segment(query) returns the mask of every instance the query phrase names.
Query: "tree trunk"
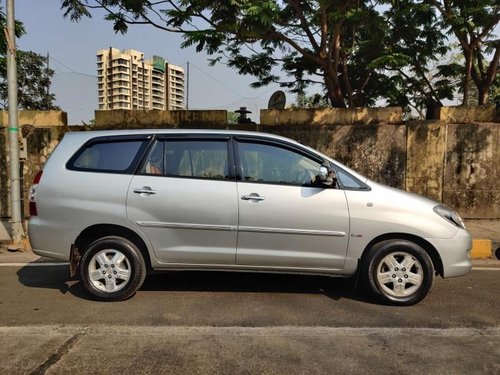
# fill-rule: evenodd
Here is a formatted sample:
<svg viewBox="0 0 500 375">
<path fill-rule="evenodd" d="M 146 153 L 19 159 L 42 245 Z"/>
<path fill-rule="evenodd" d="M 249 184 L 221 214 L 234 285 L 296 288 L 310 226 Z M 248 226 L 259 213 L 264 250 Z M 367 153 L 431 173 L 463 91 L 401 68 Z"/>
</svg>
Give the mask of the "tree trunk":
<svg viewBox="0 0 500 375">
<path fill-rule="evenodd" d="M 332 77 L 328 72 L 324 72 L 324 79 L 328 97 L 333 108 L 344 108 L 346 107 L 340 86 L 339 81 L 337 77 Z"/>
<path fill-rule="evenodd" d="M 461 103 L 465 106 L 469 105 L 469 88 L 471 76 L 472 64 L 473 63 L 472 58 L 472 50 L 468 51 L 464 51 L 465 63 L 465 73 L 463 85 L 463 103 Z"/>
<path fill-rule="evenodd" d="M 488 104 L 489 98 L 488 86 L 483 84 L 481 87 L 478 87 L 478 105 L 484 105 Z"/>
</svg>

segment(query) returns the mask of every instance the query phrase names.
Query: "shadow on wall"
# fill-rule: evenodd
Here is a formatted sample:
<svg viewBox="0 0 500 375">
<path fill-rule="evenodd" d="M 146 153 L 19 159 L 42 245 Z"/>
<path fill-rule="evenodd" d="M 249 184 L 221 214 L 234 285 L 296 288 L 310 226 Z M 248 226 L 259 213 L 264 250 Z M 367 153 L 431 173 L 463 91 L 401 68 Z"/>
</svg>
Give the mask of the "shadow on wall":
<svg viewBox="0 0 500 375">
<path fill-rule="evenodd" d="M 326 125 L 304 126 L 299 125 L 277 126 L 264 126 L 260 130 L 280 135 L 297 140 L 328 155 L 369 178 L 377 182 L 401 189 L 405 189 L 406 147 L 406 125 Z"/>
<path fill-rule="evenodd" d="M 468 188 L 473 188 L 479 181 L 488 177 L 484 169 L 481 176 L 476 176 L 477 173 L 481 174 L 481 170 L 476 170 L 480 168 L 475 168 L 475 164 L 480 160 L 480 155 L 486 148 L 492 144 L 491 136 L 493 131 L 487 128 L 481 128 L 476 124 L 458 124 L 455 130 L 455 138 L 456 142 L 452 150 L 448 155 L 447 162 L 455 165 L 455 174 L 456 182 L 461 185 Z"/>
</svg>

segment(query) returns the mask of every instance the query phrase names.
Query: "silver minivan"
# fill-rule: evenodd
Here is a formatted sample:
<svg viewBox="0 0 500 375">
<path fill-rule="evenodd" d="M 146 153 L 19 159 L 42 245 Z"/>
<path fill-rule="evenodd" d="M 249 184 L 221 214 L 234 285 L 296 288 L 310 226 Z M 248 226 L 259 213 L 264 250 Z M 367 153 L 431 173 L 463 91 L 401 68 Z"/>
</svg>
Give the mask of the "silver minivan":
<svg viewBox="0 0 500 375">
<path fill-rule="evenodd" d="M 468 274 L 470 267 L 471 236 L 455 211 L 435 201 L 375 183 L 317 151 L 289 139 L 264 133 L 208 130 L 138 130 L 67 133 L 36 177 L 30 192 L 29 236 L 34 252 L 39 255 L 70 262 L 71 275 L 78 274 L 84 287 L 97 299 L 111 301 L 127 299 L 140 288 L 148 272 L 154 270 L 214 270 L 308 274 L 358 278 L 360 284 L 387 303 L 398 305 L 411 305 L 423 299 L 430 291 L 435 274 L 446 278 Z"/>
</svg>

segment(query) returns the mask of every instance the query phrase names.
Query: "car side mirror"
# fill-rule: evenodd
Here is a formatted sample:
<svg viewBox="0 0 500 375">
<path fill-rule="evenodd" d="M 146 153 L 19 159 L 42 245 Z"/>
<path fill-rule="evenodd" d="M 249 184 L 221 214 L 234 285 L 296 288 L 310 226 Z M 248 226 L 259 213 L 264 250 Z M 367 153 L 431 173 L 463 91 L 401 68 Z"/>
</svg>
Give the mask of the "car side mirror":
<svg viewBox="0 0 500 375">
<path fill-rule="evenodd" d="M 331 170 L 329 170 L 326 166 L 322 165 L 319 169 L 318 175 L 316 177 L 316 181 L 318 181 L 321 185 L 330 187 L 334 187 L 336 184 L 336 180 L 335 173 Z"/>
</svg>

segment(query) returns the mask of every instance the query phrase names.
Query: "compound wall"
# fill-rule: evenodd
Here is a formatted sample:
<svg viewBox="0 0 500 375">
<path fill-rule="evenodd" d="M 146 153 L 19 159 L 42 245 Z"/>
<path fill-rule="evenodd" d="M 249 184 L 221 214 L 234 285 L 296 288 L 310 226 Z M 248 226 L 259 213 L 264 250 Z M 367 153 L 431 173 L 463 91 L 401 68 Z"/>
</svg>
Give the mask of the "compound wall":
<svg viewBox="0 0 500 375">
<path fill-rule="evenodd" d="M 370 117 L 366 118 L 366 124 L 360 123 L 356 113 L 349 117 L 347 113 L 342 114 L 345 124 L 322 124 L 323 120 L 308 122 L 311 118 L 322 119 L 332 117 L 331 113 L 323 112 L 322 116 L 301 113 L 292 121 L 293 111 L 267 113 L 268 124 L 227 125 L 225 111 L 178 111 L 174 114 L 147 111 L 142 118 L 139 112 L 115 111 L 96 111 L 96 125 L 89 127 L 67 127 L 64 120 L 66 114 L 52 114 L 41 122 L 42 114 L 29 113 L 28 119 L 20 120 L 21 128 L 20 133 L 22 153 L 21 165 L 23 180 L 24 199 L 23 206 L 27 215 L 27 196 L 30 185 L 36 172 L 42 168 L 49 154 L 67 131 L 83 131 L 97 129 L 168 128 L 209 128 L 263 131 L 281 135 L 297 140 L 321 151 L 377 182 L 430 197 L 456 208 L 463 217 L 470 218 L 500 218 L 500 123 L 493 122 L 491 109 L 485 118 L 484 111 L 459 109 L 444 111 L 448 116 L 446 120 L 402 122 L 391 120 L 399 118 L 398 109 L 391 108 L 378 111 L 370 110 Z M 0 213 L 2 217 L 9 217 L 9 198 L 7 136 L 6 125 L 0 124 Z M 492 120 L 489 122 L 474 121 L 475 112 L 480 120 Z M 463 112 L 469 117 L 460 119 L 458 115 Z M 456 122 L 450 121 L 451 112 Z M 286 119 L 282 124 L 277 118 Z M 306 119 L 302 124 L 299 118 Z"/>
</svg>

